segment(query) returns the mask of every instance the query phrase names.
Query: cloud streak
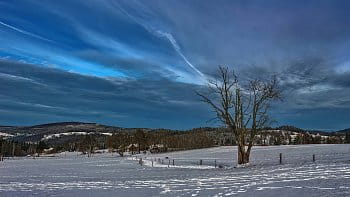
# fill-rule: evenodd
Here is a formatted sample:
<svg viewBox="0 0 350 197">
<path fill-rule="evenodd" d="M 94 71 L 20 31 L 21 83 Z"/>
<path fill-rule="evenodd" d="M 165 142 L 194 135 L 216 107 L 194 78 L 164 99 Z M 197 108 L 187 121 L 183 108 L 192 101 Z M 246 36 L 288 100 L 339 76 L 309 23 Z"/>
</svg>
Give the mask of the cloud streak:
<svg viewBox="0 0 350 197">
<path fill-rule="evenodd" d="M 5 23 L 1 21 L 0 20 L 0 24 L 6 27 L 18 32 L 31 37 L 44 41 L 54 43 L 54 41 L 48 39 L 43 37 L 29 32 L 15 27 L 11 25 Z"/>
<path fill-rule="evenodd" d="M 173 36 L 169 33 L 164 32 L 159 30 L 155 31 L 161 36 L 164 37 L 169 40 L 172 45 L 177 52 L 187 64 L 190 68 L 192 68 L 195 72 L 199 74 L 199 76 L 205 79 L 205 75 L 194 66 L 187 58 L 182 52 L 180 47 Z"/>
<path fill-rule="evenodd" d="M 128 13 L 122 6 L 118 4 L 113 4 L 128 17 L 138 24 L 145 28 L 146 30 L 155 35 L 164 38 L 166 38 L 170 43 L 173 48 L 177 53 L 185 62 L 195 73 L 199 75 L 200 81 L 201 82 L 195 81 L 192 83 L 197 83 L 202 84 L 204 83 L 206 78 L 205 75 L 194 66 L 183 53 L 180 47 L 175 39 L 171 33 L 168 33 L 162 30 L 156 29 L 158 28 L 151 25 L 153 24 L 148 24 L 147 20 L 151 19 L 154 20 L 158 20 L 154 17 L 152 17 L 152 12 L 148 10 L 145 6 L 141 6 L 143 10 L 143 12 L 148 13 L 141 16 L 147 16 L 151 18 L 145 19 L 139 18 Z M 136 5 L 140 6 L 140 3 Z"/>
<path fill-rule="evenodd" d="M 68 73 L 57 69 L 38 67 L 34 65 L 5 61 L 0 61 L 0 72 L 19 77 L 29 79 L 27 80 L 19 80 L 14 84 L 8 77 L 4 78 L 0 78 L 0 89 L 8 94 L 0 96 L 0 109 L 9 111 L 11 115 L 0 115 L 3 124 L 12 124 L 14 119 L 18 124 L 39 123 L 51 121 L 68 121 L 72 119 L 81 121 L 96 122 L 107 124 L 129 127 L 158 127 L 181 128 L 190 128 L 194 125 L 198 126 L 202 124 L 202 119 L 208 119 L 204 114 L 210 116 L 198 101 L 194 91 L 201 87 L 184 83 L 173 82 L 164 78 L 156 80 L 125 80 L 113 78 L 107 79 L 81 75 L 73 73 Z M 44 87 L 34 86 L 27 81 L 35 79 L 48 85 Z M 182 120 L 181 125 L 177 120 L 179 116 L 187 117 L 188 120 Z M 46 118 L 39 119 L 39 117 L 46 116 Z M 189 117 L 198 117 L 194 119 Z M 32 115 L 24 115 L 29 113 Z"/>
</svg>

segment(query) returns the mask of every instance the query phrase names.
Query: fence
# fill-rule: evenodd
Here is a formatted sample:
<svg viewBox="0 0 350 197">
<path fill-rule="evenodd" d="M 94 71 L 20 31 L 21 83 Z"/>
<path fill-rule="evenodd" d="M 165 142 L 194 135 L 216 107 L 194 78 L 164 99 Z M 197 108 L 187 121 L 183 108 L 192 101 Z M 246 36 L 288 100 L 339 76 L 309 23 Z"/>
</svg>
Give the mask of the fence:
<svg viewBox="0 0 350 197">
<path fill-rule="evenodd" d="M 151 162 L 151 166 L 153 167 L 157 164 L 163 165 L 167 165 L 167 167 L 175 166 L 175 162 L 177 166 L 181 165 L 188 166 L 196 166 L 194 165 L 203 166 L 211 166 L 215 168 L 223 168 L 226 164 L 227 166 L 227 160 L 218 160 L 218 162 L 215 158 L 214 160 L 209 159 L 203 160 L 204 159 L 196 160 L 182 159 L 178 159 L 162 158 L 164 159 L 159 158 L 155 158 L 153 157 L 149 158 L 145 157 L 141 158 L 135 157 L 135 161 L 136 159 L 140 165 L 144 165 L 145 160 L 146 161 L 150 161 Z M 279 153 L 279 157 L 276 157 L 276 163 L 274 164 L 288 164 L 284 161 L 284 157 L 282 153 Z M 314 154 L 310 157 L 309 162 L 316 162 L 316 155 Z M 302 162 L 305 163 L 306 159 Z M 261 162 L 258 164 L 262 164 Z"/>
<path fill-rule="evenodd" d="M 284 151 L 277 152 L 278 150 L 267 150 L 262 151 L 263 148 L 252 153 L 250 159 L 250 165 L 262 165 L 264 166 L 275 165 L 294 164 L 317 163 L 350 162 L 350 145 L 343 145 L 343 147 L 339 149 L 335 146 L 317 148 L 319 147 L 286 147 L 290 149 L 280 149 Z M 165 167 L 173 167 L 171 166 L 180 167 L 193 167 L 214 168 L 231 167 L 237 165 L 237 152 L 233 152 L 229 155 L 220 155 L 221 153 L 216 154 L 209 152 L 206 154 L 202 154 L 202 152 L 187 152 L 177 152 L 176 154 L 170 153 L 166 153 L 142 156 L 144 161 L 151 162 L 148 166 L 156 167 L 160 166 Z"/>
</svg>

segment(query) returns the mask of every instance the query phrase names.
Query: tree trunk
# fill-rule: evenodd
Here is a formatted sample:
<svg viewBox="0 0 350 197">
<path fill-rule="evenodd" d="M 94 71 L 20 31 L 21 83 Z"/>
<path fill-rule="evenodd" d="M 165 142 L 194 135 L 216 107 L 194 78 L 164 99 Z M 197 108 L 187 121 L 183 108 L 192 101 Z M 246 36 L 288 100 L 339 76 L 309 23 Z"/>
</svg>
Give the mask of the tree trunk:
<svg viewBox="0 0 350 197">
<path fill-rule="evenodd" d="M 241 143 L 239 143 L 238 146 L 238 163 L 239 165 L 244 164 L 245 164 L 249 163 L 250 153 L 250 151 L 246 151 L 245 149 L 245 145 Z"/>
<path fill-rule="evenodd" d="M 242 153 L 242 149 L 240 144 L 238 144 L 238 164 L 241 165 L 239 164 L 244 164 L 244 153 Z"/>
</svg>

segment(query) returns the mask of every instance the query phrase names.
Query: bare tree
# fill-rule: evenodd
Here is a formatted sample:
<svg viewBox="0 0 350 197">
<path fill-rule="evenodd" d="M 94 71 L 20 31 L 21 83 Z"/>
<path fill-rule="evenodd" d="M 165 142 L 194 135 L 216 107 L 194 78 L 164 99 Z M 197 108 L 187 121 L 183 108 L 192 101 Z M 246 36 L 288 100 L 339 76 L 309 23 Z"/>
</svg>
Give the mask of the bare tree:
<svg viewBox="0 0 350 197">
<path fill-rule="evenodd" d="M 251 149 L 254 144 L 256 134 L 270 122 L 268 112 L 271 102 L 281 98 L 281 94 L 277 82 L 276 77 L 274 76 L 267 80 L 263 80 L 259 79 L 249 80 L 244 84 L 239 83 L 237 75 L 227 67 L 223 67 L 219 66 L 219 77 L 215 80 L 208 80 L 208 88 L 209 92 L 207 94 L 198 92 L 197 93 L 205 103 L 209 104 L 216 114 L 216 119 L 223 123 L 233 132 L 238 148 L 238 164 L 244 164 L 249 163 Z"/>
</svg>

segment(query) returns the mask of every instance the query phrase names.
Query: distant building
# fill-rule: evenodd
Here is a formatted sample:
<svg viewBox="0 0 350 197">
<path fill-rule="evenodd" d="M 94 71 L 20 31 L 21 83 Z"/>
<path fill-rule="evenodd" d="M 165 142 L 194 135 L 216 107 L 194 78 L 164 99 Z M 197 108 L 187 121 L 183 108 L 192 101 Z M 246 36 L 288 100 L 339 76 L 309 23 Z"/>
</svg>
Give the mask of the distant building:
<svg viewBox="0 0 350 197">
<path fill-rule="evenodd" d="M 168 149 L 162 144 L 156 144 L 149 146 L 149 149 L 151 153 L 157 153 L 164 152 Z"/>
</svg>

